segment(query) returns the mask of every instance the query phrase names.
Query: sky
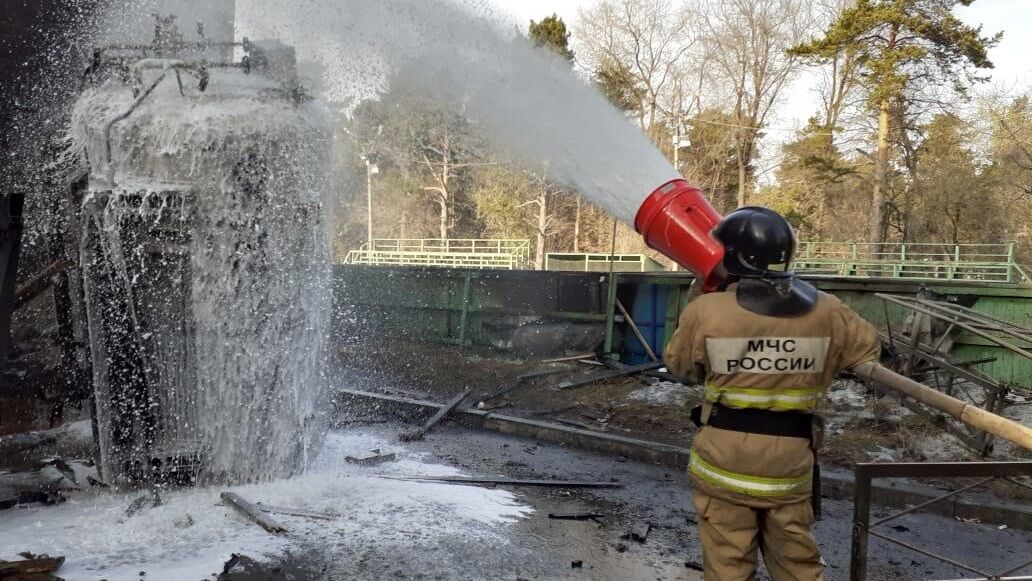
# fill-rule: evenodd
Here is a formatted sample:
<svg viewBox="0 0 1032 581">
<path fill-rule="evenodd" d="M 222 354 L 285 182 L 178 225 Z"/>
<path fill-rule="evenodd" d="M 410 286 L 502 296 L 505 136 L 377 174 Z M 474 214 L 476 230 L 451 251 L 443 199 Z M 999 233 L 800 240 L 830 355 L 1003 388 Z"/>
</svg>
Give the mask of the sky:
<svg viewBox="0 0 1032 581">
<path fill-rule="evenodd" d="M 989 53 L 995 66 L 990 83 L 986 87 L 998 87 L 1012 92 L 1019 91 L 1028 92 L 1032 87 L 1032 6 L 1032 0 L 976 0 L 971 6 L 958 8 L 954 11 L 963 21 L 973 25 L 983 24 L 983 33 L 987 36 L 1000 31 L 1005 33 L 999 45 Z M 817 109 L 817 100 L 813 85 L 813 78 L 805 75 L 785 91 L 777 117 L 770 122 L 768 145 L 789 140 L 793 135 Z M 538 20 L 553 13 L 559 14 L 569 26 L 577 19 L 578 8 L 592 5 L 595 0 L 492 0 L 496 5 L 510 13 L 524 28 L 530 19 Z"/>
</svg>

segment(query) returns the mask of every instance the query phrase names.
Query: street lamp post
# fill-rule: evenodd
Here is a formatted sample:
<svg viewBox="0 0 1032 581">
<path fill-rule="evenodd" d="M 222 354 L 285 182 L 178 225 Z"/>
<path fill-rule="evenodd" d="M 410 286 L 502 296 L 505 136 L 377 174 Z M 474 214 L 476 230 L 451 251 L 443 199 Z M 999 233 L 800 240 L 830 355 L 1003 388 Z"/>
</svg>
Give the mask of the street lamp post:
<svg viewBox="0 0 1032 581">
<path fill-rule="evenodd" d="M 691 144 L 690 140 L 686 139 L 682 139 L 682 135 L 680 133 L 680 127 L 679 127 L 672 139 L 673 147 L 673 163 L 675 171 L 680 175 L 679 162 L 680 159 L 679 154 L 680 149 L 684 147 L 689 147 Z M 672 262 L 672 271 L 678 271 L 679 269 L 677 262 Z"/>
<path fill-rule="evenodd" d="M 369 155 L 363 154 L 360 158 L 365 162 L 367 177 L 367 243 L 370 251 L 372 251 L 373 231 L 372 204 L 372 176 L 378 174 L 379 170 L 377 166 L 371 161 Z"/>
<path fill-rule="evenodd" d="M 679 152 L 681 148 L 688 147 L 692 144 L 689 139 L 683 139 L 678 131 L 673 137 L 672 141 L 673 145 L 673 161 L 674 169 L 679 172 Z"/>
</svg>

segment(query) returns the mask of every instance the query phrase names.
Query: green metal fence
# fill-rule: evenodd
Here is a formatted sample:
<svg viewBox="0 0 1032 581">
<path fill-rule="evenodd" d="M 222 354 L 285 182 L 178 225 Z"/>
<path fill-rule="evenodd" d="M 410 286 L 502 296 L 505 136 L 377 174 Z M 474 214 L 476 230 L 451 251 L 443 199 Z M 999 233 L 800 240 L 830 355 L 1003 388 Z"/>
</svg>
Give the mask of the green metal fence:
<svg viewBox="0 0 1032 581">
<path fill-rule="evenodd" d="M 911 280 L 963 280 L 1014 283 L 1029 282 L 1028 272 L 1015 262 L 1013 243 L 991 244 L 887 243 L 883 244 L 844 242 L 813 242 L 805 241 L 800 243 L 793 268 L 809 275 L 825 275 L 843 277 L 889 278 Z"/>
<path fill-rule="evenodd" d="M 557 271 L 606 272 L 611 270 L 615 272 L 652 272 L 664 270 L 663 264 L 643 254 L 622 254 L 588 253 L 546 253 L 544 270 Z"/>
<path fill-rule="evenodd" d="M 343 264 L 390 266 L 429 266 L 512 270 L 528 268 L 530 256 L 530 240 L 472 239 L 375 239 L 356 250 L 349 251 L 343 258 Z"/>
</svg>

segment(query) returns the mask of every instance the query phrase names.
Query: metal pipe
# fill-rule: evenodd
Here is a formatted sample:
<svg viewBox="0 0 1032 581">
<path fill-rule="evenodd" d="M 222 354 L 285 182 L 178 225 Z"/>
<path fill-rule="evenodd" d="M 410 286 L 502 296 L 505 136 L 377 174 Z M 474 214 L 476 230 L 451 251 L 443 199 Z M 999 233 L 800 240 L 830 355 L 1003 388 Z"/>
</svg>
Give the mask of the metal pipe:
<svg viewBox="0 0 1032 581">
<path fill-rule="evenodd" d="M 996 578 L 991 574 L 947 557 L 921 548 L 915 545 L 876 531 L 868 530 L 868 534 L 886 541 L 899 545 L 917 553 L 930 557 L 949 564 L 964 570 L 982 575 L 984 575 L 986 580 L 990 580 Z"/>
<path fill-rule="evenodd" d="M 171 69 L 166 69 L 137 97 L 127 110 L 110 120 L 104 127 L 104 134 L 106 150 L 105 153 L 106 162 L 109 166 L 108 171 L 113 174 L 113 170 L 110 166 L 112 161 L 111 154 L 111 133 L 114 125 L 119 122 L 129 117 L 142 102 L 149 96 L 165 77 Z"/>
<path fill-rule="evenodd" d="M 875 362 L 866 362 L 855 367 L 851 370 L 860 377 L 889 389 L 899 392 L 917 401 L 946 413 L 967 425 L 1005 439 L 1028 450 L 1032 450 L 1032 429 L 1014 421 L 984 410 L 935 390 L 922 384 L 898 374 Z"/>
<path fill-rule="evenodd" d="M 104 136 L 106 149 L 105 154 L 109 172 L 113 175 L 113 171 L 110 167 L 111 163 L 111 135 L 114 125 L 128 118 L 150 95 L 171 71 L 179 72 L 181 70 L 197 75 L 199 79 L 199 90 L 205 91 L 208 81 L 208 74 L 204 63 L 191 63 L 179 60 L 157 59 L 144 59 L 134 64 L 132 73 L 137 84 L 142 86 L 142 71 L 146 69 L 161 69 L 161 74 L 140 93 L 128 109 L 109 121 L 104 128 Z"/>
<path fill-rule="evenodd" d="M 928 305 L 921 303 L 917 305 L 894 296 L 876 293 L 877 297 L 893 302 L 906 308 L 921 313 L 940 319 L 950 316 L 955 313 L 944 313 L 933 305 L 930 309 Z M 957 326 L 979 336 L 1026 357 L 1032 359 L 1032 352 L 1028 351 L 983 331 L 966 322 L 955 322 Z M 1027 336 L 1014 335 L 1014 333 L 1001 327 L 998 331 L 1013 336 L 1023 341 L 1029 340 Z"/>
</svg>

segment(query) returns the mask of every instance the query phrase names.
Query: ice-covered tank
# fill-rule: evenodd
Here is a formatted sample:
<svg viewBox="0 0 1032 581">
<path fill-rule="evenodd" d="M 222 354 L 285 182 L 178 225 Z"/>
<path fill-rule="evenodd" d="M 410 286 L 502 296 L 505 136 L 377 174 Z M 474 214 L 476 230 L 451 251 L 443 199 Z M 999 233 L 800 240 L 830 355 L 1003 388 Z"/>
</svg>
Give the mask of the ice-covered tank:
<svg viewBox="0 0 1032 581">
<path fill-rule="evenodd" d="M 289 475 L 300 469 L 320 444 L 321 367 L 329 309 L 329 249 L 322 217 L 322 196 L 329 145 L 329 117 L 321 103 L 307 96 L 298 83 L 293 49 L 278 43 L 214 43 L 208 40 L 185 41 L 171 19 L 160 19 L 151 45 L 113 45 L 95 50 L 84 90 L 75 105 L 70 133 L 71 150 L 87 175 L 76 194 L 84 309 L 93 370 L 94 415 L 101 475 L 112 484 L 135 484 L 159 481 L 252 481 Z"/>
</svg>

